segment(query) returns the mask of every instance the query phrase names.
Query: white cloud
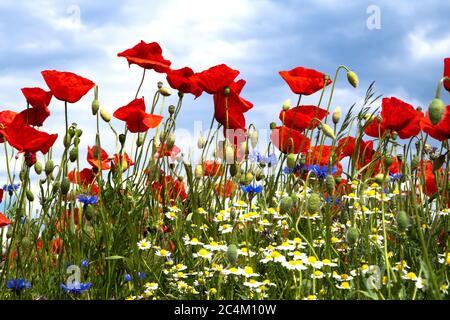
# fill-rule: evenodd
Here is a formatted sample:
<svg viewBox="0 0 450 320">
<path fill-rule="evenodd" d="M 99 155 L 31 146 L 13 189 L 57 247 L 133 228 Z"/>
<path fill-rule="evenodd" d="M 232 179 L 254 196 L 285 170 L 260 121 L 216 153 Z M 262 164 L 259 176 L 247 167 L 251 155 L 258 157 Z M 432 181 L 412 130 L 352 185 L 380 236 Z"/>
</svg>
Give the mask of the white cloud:
<svg viewBox="0 0 450 320">
<path fill-rule="evenodd" d="M 415 60 L 420 60 L 435 59 L 439 60 L 445 57 L 449 54 L 450 50 L 450 32 L 438 38 L 431 38 L 430 33 L 427 28 L 421 27 L 408 34 L 407 39 L 409 50 L 410 53 Z"/>
</svg>

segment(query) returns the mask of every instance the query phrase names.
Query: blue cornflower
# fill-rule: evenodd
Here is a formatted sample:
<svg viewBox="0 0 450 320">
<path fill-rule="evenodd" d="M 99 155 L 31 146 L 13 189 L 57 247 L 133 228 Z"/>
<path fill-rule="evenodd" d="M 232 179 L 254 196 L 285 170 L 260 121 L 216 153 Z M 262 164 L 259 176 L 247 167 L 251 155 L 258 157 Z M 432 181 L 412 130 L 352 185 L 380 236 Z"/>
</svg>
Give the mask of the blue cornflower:
<svg viewBox="0 0 450 320">
<path fill-rule="evenodd" d="M 284 174 L 290 174 L 294 172 L 294 169 L 293 168 L 285 167 L 284 167 L 282 171 L 283 171 Z"/>
<path fill-rule="evenodd" d="M 6 288 L 11 290 L 17 292 L 17 293 L 23 290 L 23 289 L 27 289 L 31 287 L 31 286 L 30 282 L 24 279 L 20 278 L 18 279 L 12 279 L 8 280 L 6 284 Z"/>
<path fill-rule="evenodd" d="M 146 277 L 146 273 L 144 272 L 138 272 L 138 276 L 140 280 L 144 279 Z"/>
<path fill-rule="evenodd" d="M 332 203 L 333 202 L 333 198 L 330 196 L 326 198 L 326 202 L 328 203 Z M 335 200 L 335 204 L 340 204 L 341 200 L 340 198 L 336 198 Z"/>
<path fill-rule="evenodd" d="M 6 185 L 6 183 L 3 187 L 3 190 L 6 191 L 10 192 L 11 194 L 14 191 L 19 189 L 20 185 L 21 184 L 14 184 Z"/>
<path fill-rule="evenodd" d="M 132 278 L 130 274 L 125 274 L 124 278 L 125 282 L 128 282 L 132 280 Z"/>
<path fill-rule="evenodd" d="M 262 187 L 261 185 L 257 186 L 247 185 L 249 186 L 240 186 L 241 190 L 247 193 L 258 193 L 262 192 Z"/>
<path fill-rule="evenodd" d="M 81 266 L 86 268 L 87 266 L 88 268 L 89 260 L 86 259 L 81 261 Z"/>
<path fill-rule="evenodd" d="M 394 174 L 390 172 L 389 174 L 390 176 L 390 180 L 393 181 L 400 180 L 402 175 L 403 174 L 399 173 Z"/>
<path fill-rule="evenodd" d="M 68 293 L 76 294 L 80 294 L 90 289 L 92 285 L 91 282 L 85 283 L 74 282 L 70 284 L 61 284 L 60 287 L 65 291 Z"/>
<path fill-rule="evenodd" d="M 274 155 L 273 153 L 268 156 L 263 158 L 260 162 L 268 165 L 274 167 L 278 164 L 278 160 L 275 154 Z"/>
<path fill-rule="evenodd" d="M 80 202 L 86 205 L 89 204 L 96 204 L 98 201 L 98 197 L 94 195 L 78 195 L 77 198 Z"/>
<path fill-rule="evenodd" d="M 253 150 L 249 153 L 248 158 L 251 162 L 260 162 L 262 158 L 261 153 L 258 151 Z"/>
<path fill-rule="evenodd" d="M 328 173 L 328 166 L 324 165 L 323 166 L 315 165 L 308 165 L 307 170 L 310 171 L 311 171 L 319 178 L 325 179 L 327 177 Z M 337 171 L 337 169 L 334 165 L 331 169 L 331 174 L 335 174 Z"/>
</svg>

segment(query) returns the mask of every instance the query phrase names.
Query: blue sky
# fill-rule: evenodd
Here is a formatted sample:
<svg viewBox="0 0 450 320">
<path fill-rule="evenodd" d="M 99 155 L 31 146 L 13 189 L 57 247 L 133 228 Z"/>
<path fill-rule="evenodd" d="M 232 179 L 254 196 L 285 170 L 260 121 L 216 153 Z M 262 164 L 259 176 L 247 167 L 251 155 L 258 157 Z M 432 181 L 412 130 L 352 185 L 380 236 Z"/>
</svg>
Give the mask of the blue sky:
<svg viewBox="0 0 450 320">
<path fill-rule="evenodd" d="M 174 68 L 189 66 L 197 72 L 221 62 L 241 71 L 240 77 L 248 81 L 241 95 L 254 103 L 254 108 L 246 114 L 247 123 L 253 122 L 260 128 L 267 128 L 269 122 L 277 120 L 281 105 L 286 98 L 296 99 L 277 72 L 304 65 L 333 75 L 337 66 L 344 64 L 358 73 L 361 86 L 356 90 L 348 86 L 343 73 L 338 81 L 333 106 L 341 106 L 344 110 L 355 102 L 360 102 L 369 84 L 374 80 L 377 93 L 387 96 L 394 95 L 414 105 L 425 107 L 434 94 L 437 81 L 442 74 L 443 58 L 450 56 L 450 30 L 448 21 L 450 2 L 440 1 L 426 1 L 414 3 L 410 1 L 339 1 L 335 0 L 297 1 L 230 0 L 225 3 L 221 1 L 67 1 L 0 1 L 0 109 L 22 110 L 26 105 L 19 88 L 34 86 L 46 87 L 39 73 L 46 68 L 74 72 L 89 78 L 100 86 L 100 105 L 111 112 L 128 103 L 134 96 L 142 71 L 136 66 L 129 67 L 125 60 L 116 54 L 134 45 L 141 40 L 148 42 L 157 41 L 163 48 L 165 57 L 171 60 Z M 212 98 L 206 94 L 195 101 L 190 95 L 185 101 L 178 126 L 192 133 L 194 121 L 203 121 L 206 130 L 213 112 Z M 91 94 L 69 109 L 69 120 L 77 123 L 86 132 L 82 140 L 84 146 L 94 143 L 94 120 L 90 113 Z M 63 104 L 54 98 L 50 107 L 53 114 L 43 128 L 49 132 L 63 132 Z M 141 92 L 149 103 L 158 80 L 166 81 L 161 74 L 150 73 Z M 376 5 L 380 10 L 380 29 L 368 30 L 366 22 L 369 17 L 367 10 L 369 5 Z M 187 146 L 193 139 L 182 132 L 177 137 L 177 145 Z M 318 96 L 305 98 L 304 103 L 317 103 Z M 176 95 L 172 95 L 167 103 L 176 103 Z M 122 129 L 122 124 L 117 121 L 113 125 Z"/>
</svg>

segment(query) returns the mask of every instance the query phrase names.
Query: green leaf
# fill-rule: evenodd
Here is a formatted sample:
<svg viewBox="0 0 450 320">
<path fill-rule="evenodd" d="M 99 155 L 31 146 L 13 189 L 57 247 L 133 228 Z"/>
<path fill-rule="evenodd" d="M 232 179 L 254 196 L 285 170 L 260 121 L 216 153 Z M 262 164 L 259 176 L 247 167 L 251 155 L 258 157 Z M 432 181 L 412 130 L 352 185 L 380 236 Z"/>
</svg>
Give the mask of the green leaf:
<svg viewBox="0 0 450 320">
<path fill-rule="evenodd" d="M 112 256 L 107 257 L 104 259 L 109 260 L 115 260 L 122 259 L 126 259 L 125 257 L 117 255 L 114 255 Z"/>
</svg>

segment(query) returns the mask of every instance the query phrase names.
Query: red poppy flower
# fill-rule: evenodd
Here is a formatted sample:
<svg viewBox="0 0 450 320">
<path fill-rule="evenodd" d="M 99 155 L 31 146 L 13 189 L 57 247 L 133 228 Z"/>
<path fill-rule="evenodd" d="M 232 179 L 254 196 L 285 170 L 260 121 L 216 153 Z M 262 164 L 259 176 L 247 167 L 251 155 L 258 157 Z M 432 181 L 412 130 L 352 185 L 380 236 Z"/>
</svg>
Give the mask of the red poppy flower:
<svg viewBox="0 0 450 320">
<path fill-rule="evenodd" d="M 327 111 L 316 106 L 310 105 L 302 105 L 290 109 L 287 111 L 281 111 L 279 118 L 283 123 L 286 127 L 291 128 L 291 127 L 300 131 L 303 131 L 307 129 L 314 129 L 320 122 L 314 119 L 322 120 L 327 115 Z"/>
<path fill-rule="evenodd" d="M 4 191 L 1 187 L 0 189 L 0 204 L 3 200 L 3 197 Z"/>
<path fill-rule="evenodd" d="M 340 157 L 340 159 L 347 157 L 351 157 L 355 159 L 355 163 L 357 168 L 361 168 L 361 161 L 363 166 L 367 164 L 371 161 L 374 152 L 373 147 L 373 141 L 369 140 L 370 141 L 363 141 L 362 138 L 359 142 L 359 152 L 355 153 L 354 151 L 356 147 L 356 138 L 348 136 L 350 137 L 343 138 L 339 140 L 338 145 L 336 152 Z"/>
<path fill-rule="evenodd" d="M 403 139 L 407 139 L 417 135 L 420 131 L 420 121 L 424 116 L 422 112 L 415 110 L 413 106 L 394 97 L 389 98 L 383 98 L 382 102 L 381 119 L 382 117 L 381 123 L 378 124 L 377 120 L 373 120 L 365 130 L 366 134 L 373 137 L 379 137 L 379 134 L 384 135 L 385 132 L 397 132 L 399 137 Z"/>
<path fill-rule="evenodd" d="M 233 192 L 237 189 L 237 184 L 235 183 L 231 180 L 227 180 L 223 183 L 225 184 L 217 184 L 215 188 L 216 193 L 221 196 L 224 197 L 229 198 Z"/>
<path fill-rule="evenodd" d="M 221 164 L 212 160 L 207 160 L 202 163 L 203 170 L 204 176 L 211 176 L 209 177 L 217 176 L 221 176 L 223 172 L 223 169 Z"/>
<path fill-rule="evenodd" d="M 184 93 L 192 93 L 197 99 L 201 95 L 203 91 L 197 84 L 195 80 L 194 73 L 192 69 L 188 67 L 185 67 L 180 69 L 168 71 L 167 76 L 167 80 L 169 84 L 172 88 Z"/>
<path fill-rule="evenodd" d="M 214 106 L 217 113 L 217 110 L 226 111 L 227 107 L 228 107 L 229 112 L 237 112 L 244 113 L 253 108 L 253 104 L 247 100 L 239 96 L 246 82 L 246 81 L 242 79 L 232 83 L 229 86 L 230 91 L 227 97 L 222 89 L 218 93 L 214 94 Z"/>
<path fill-rule="evenodd" d="M 100 147 L 100 149 L 96 146 L 91 146 L 93 147 L 88 147 L 87 160 L 89 164 L 98 169 L 101 168 L 101 170 L 106 170 L 110 169 L 110 160 L 108 160 L 108 155 L 104 149 Z M 98 149 L 100 150 L 100 155 L 98 155 L 95 151 L 99 150 Z"/>
<path fill-rule="evenodd" d="M 145 104 L 144 97 L 139 99 L 135 99 L 125 106 L 121 107 L 114 112 L 113 116 L 118 119 L 126 122 L 126 125 L 129 131 L 133 133 L 140 132 L 146 132 L 148 129 L 157 127 L 160 123 L 162 121 L 163 117 L 159 115 L 147 114 L 145 111 L 146 107 Z"/>
<path fill-rule="evenodd" d="M 450 105 L 446 106 L 444 114 L 441 120 L 434 126 L 429 119 L 428 114 L 420 120 L 420 125 L 421 129 L 432 137 L 440 141 L 446 140 L 450 138 Z"/>
<path fill-rule="evenodd" d="M 6 110 L 0 112 L 0 143 L 3 143 L 4 141 L 4 137 L 6 134 L 6 129 L 13 121 L 17 114 L 16 112 L 8 110 Z"/>
<path fill-rule="evenodd" d="M 206 70 L 196 74 L 193 77 L 197 83 L 199 87 L 205 91 L 210 94 L 214 94 L 223 92 L 224 88 L 231 85 L 240 72 L 236 70 L 229 68 L 226 64 L 221 64 L 212 67 Z"/>
<path fill-rule="evenodd" d="M 433 170 L 433 165 L 432 161 L 427 161 L 424 163 L 421 161 L 418 166 L 417 173 L 418 177 L 421 177 L 423 170 L 424 172 L 425 184 L 424 188 L 425 193 L 427 196 L 431 196 L 437 192 L 438 190 L 436 182 L 436 178 L 434 173 Z"/>
<path fill-rule="evenodd" d="M 310 95 L 316 92 L 332 82 L 329 78 L 325 83 L 325 74 L 324 74 L 313 69 L 309 69 L 301 67 L 297 67 L 289 71 L 279 71 L 280 76 L 284 79 L 294 93 L 299 94 L 306 95 Z"/>
<path fill-rule="evenodd" d="M 187 199 L 187 194 L 185 190 L 184 183 L 176 178 L 175 179 L 169 175 L 167 176 L 163 174 L 160 181 L 154 181 L 152 184 L 152 189 L 156 191 L 158 196 L 159 201 L 162 202 L 163 193 L 171 200 L 179 200 L 183 201 Z"/>
<path fill-rule="evenodd" d="M 163 58 L 162 54 L 162 50 L 159 44 L 155 42 L 147 43 L 141 40 L 141 42 L 136 45 L 132 48 L 126 50 L 118 54 L 119 57 L 125 57 L 130 65 L 132 64 L 136 64 L 145 69 L 152 69 L 159 73 L 164 73 L 169 71 L 170 69 L 171 62 Z"/>
<path fill-rule="evenodd" d="M 22 125 L 36 126 L 40 127 L 42 126 L 44 121 L 50 116 L 50 112 L 48 108 L 31 108 L 24 110 L 17 115 L 16 120 L 21 122 L 24 124 Z"/>
<path fill-rule="evenodd" d="M 31 107 L 39 109 L 43 109 L 48 107 L 52 98 L 53 95 L 51 91 L 46 91 L 38 87 L 35 87 L 31 88 L 22 88 L 21 90 L 26 99 L 27 102 Z"/>
<path fill-rule="evenodd" d="M 77 173 L 75 169 L 70 172 L 69 171 L 68 177 L 69 181 L 73 183 L 78 184 L 85 186 L 87 186 L 91 184 L 95 181 L 95 175 L 92 169 L 88 168 L 86 168 L 82 170 L 77 174 L 75 173 Z"/>
<path fill-rule="evenodd" d="M 121 158 L 118 153 L 114 154 L 114 167 L 117 167 L 119 162 L 120 157 L 121 159 L 121 162 L 122 170 L 124 170 L 124 171 L 134 164 L 134 163 L 127 153 L 125 152 L 122 156 Z"/>
<path fill-rule="evenodd" d="M 63 240 L 60 239 L 62 238 L 57 237 L 51 241 L 52 253 L 54 254 L 58 254 L 62 253 L 63 247 Z"/>
<path fill-rule="evenodd" d="M 57 99 L 71 103 L 75 103 L 81 99 L 85 94 L 95 86 L 95 83 L 90 80 L 80 76 L 71 72 L 62 72 L 54 70 L 46 70 L 41 72 L 42 75 L 46 83 L 50 89 L 52 93 Z"/>
<path fill-rule="evenodd" d="M 0 228 L 7 226 L 11 224 L 11 222 L 5 215 L 0 212 Z"/>
<path fill-rule="evenodd" d="M 173 145 L 171 149 L 168 149 L 165 144 L 163 144 L 159 146 L 156 151 L 155 156 L 156 159 L 161 158 L 166 156 L 171 158 L 172 161 L 174 161 L 179 153 L 181 152 L 181 150 L 178 146 L 174 145 Z"/>
<path fill-rule="evenodd" d="M 444 61 L 444 72 L 443 76 L 445 77 L 449 77 L 450 79 L 450 58 L 445 58 Z M 449 93 L 450 91 L 450 80 L 446 80 L 445 82 L 444 80 L 444 87 Z"/>
<path fill-rule="evenodd" d="M 9 144 L 21 152 L 31 153 L 35 153 L 39 151 L 45 155 L 55 142 L 58 136 L 57 134 L 49 134 L 35 129 L 29 126 L 23 125 L 21 118 L 16 117 L 11 124 L 6 127 L 6 138 Z"/>
<path fill-rule="evenodd" d="M 285 126 L 280 126 L 273 129 L 271 133 L 270 138 L 272 142 L 281 152 L 286 153 L 292 153 L 297 154 L 300 152 L 304 152 L 308 150 L 310 145 L 310 140 L 304 135 L 297 130 L 289 128 Z"/>
</svg>

